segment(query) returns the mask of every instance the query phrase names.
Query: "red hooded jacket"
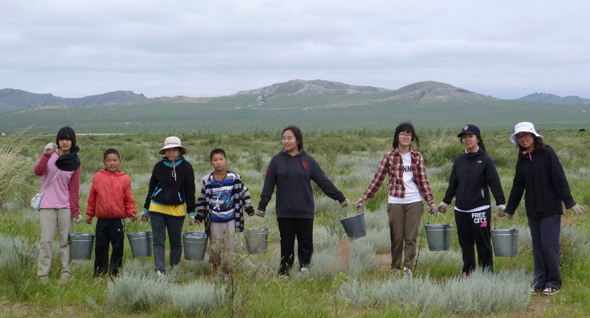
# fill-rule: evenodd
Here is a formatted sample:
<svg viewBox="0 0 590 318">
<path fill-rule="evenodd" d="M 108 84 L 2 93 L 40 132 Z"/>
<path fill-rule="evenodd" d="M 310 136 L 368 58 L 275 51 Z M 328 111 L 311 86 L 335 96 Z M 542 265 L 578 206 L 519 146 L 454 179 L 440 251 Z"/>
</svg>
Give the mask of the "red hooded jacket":
<svg viewBox="0 0 590 318">
<path fill-rule="evenodd" d="M 101 170 L 95 173 L 88 200 L 88 206 L 86 212 L 87 215 L 99 218 L 126 218 L 136 213 L 135 201 L 132 194 L 130 178 L 123 171 L 112 173 L 106 170 Z"/>
</svg>

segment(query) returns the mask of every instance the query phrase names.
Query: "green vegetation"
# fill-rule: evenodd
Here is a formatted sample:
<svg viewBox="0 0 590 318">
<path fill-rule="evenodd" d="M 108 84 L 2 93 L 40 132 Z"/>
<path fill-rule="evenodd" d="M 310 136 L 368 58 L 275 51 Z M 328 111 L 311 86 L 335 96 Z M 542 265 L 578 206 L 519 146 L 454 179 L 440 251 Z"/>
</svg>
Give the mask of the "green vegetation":
<svg viewBox="0 0 590 318">
<path fill-rule="evenodd" d="M 303 130 L 331 131 L 338 130 L 377 130 L 390 129 L 401 121 L 412 121 L 417 128 L 423 130 L 456 130 L 466 123 L 475 122 L 484 130 L 511 129 L 517 121 L 533 121 L 539 129 L 583 129 L 590 120 L 590 104 L 574 105 L 559 105 L 497 99 L 481 95 L 442 83 L 432 82 L 415 83 L 394 91 L 363 91 L 350 93 L 337 87 L 315 90 L 300 91 L 300 83 L 290 82 L 280 85 L 267 96 L 264 92 L 248 93 L 205 99 L 173 98 L 151 99 L 143 101 L 84 107 L 61 107 L 4 112 L 0 118 L 1 132 L 12 134 L 35 134 L 56 131 L 67 123 L 79 133 L 164 133 L 239 132 L 261 130 L 274 132 L 297 121 Z"/>
<path fill-rule="evenodd" d="M 123 315 L 157 317 L 209 316 L 214 317 L 318 317 L 410 317 L 446 317 L 454 315 L 486 315 L 505 317 L 552 316 L 584 317 L 590 308 L 589 214 L 578 216 L 564 213 L 561 241 L 563 288 L 555 297 L 529 296 L 528 291 L 533 265 L 531 245 L 523 203 L 518 209 L 515 221 L 519 231 L 518 257 L 498 257 L 494 259 L 496 275 L 475 274 L 468 279 L 460 279 L 461 257 L 454 225 L 450 252 L 429 252 L 425 237 L 422 242 L 419 260 L 413 279 L 394 277 L 389 273 L 389 232 L 386 221 L 387 185 L 366 205 L 367 237 L 349 242 L 338 219 L 338 204 L 325 196 L 315 187 L 317 212 L 314 229 L 315 251 L 309 276 L 294 272 L 289 281 L 278 278 L 279 248 L 273 201 L 269 205 L 266 218 L 247 218 L 245 227 L 270 226 L 268 251 L 263 254 L 247 255 L 243 232 L 239 234 L 234 271 L 230 281 L 213 283 L 207 261 L 182 261 L 180 266 L 160 279 L 153 274 L 153 258 L 133 259 L 129 244 L 125 244 L 124 267 L 119 278 L 103 281 L 92 278 L 93 261 L 73 260 L 73 279 L 67 284 L 59 285 L 60 260 L 56 242 L 50 283 L 45 286 L 36 279 L 37 249 L 40 233 L 38 212 L 29 209 L 30 198 L 39 191 L 41 179 L 32 175 L 33 168 L 46 143 L 54 141 L 54 135 L 0 138 L 0 283 L 0 316 L 75 316 L 118 317 Z M 391 148 L 392 131 L 308 131 L 304 130 L 305 147 L 316 159 L 335 183 L 352 202 L 359 198 L 370 182 L 384 153 Z M 240 173 L 257 204 L 267 163 L 281 148 L 279 132 L 257 130 L 246 133 L 185 133 L 181 137 L 188 150 L 186 158 L 194 167 L 197 179 L 211 171 L 208 154 L 212 148 L 221 147 L 227 151 L 229 160 L 228 168 Z M 93 174 L 102 167 L 102 152 L 109 147 L 118 148 L 123 160 L 121 167 L 130 177 L 137 208 L 142 209 L 152 167 L 160 158 L 157 152 L 166 136 L 140 133 L 127 135 L 78 135 L 82 165 L 80 204 L 84 212 Z M 590 156 L 590 136 L 573 130 L 552 131 L 542 133 L 561 159 L 577 203 L 590 208 Z M 421 141 L 419 149 L 425 156 L 428 176 L 437 202 L 444 196 L 453 159 L 461 153 L 462 148 L 454 132 L 417 130 Z M 508 140 L 509 130 L 487 131 L 482 132 L 487 148 L 497 164 L 506 196 L 510 190 L 517 153 Z M 436 215 L 430 223 L 454 223 L 453 212 Z M 126 232 L 151 230 L 146 222 L 127 223 Z M 73 228 L 74 232 L 94 233 L 94 225 L 81 224 Z M 502 228 L 513 226 L 506 219 L 494 220 L 494 226 Z M 186 225 L 184 231 L 202 231 L 202 227 Z M 342 217 L 354 215 L 353 208 L 344 208 Z M 429 218 L 424 212 L 422 223 Z"/>
</svg>

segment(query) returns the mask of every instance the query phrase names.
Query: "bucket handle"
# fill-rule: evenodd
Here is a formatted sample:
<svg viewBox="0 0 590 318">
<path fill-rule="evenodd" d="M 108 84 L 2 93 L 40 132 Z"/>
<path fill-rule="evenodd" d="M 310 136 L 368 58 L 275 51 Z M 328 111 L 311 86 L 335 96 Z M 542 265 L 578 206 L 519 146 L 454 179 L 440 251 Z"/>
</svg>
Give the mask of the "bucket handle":
<svg viewBox="0 0 590 318">
<path fill-rule="evenodd" d="M 343 207 L 341 206 L 339 206 L 338 210 L 339 220 L 342 220 L 342 211 Z M 358 212 L 357 210 L 357 214 L 360 214 L 365 212 Z"/>
<path fill-rule="evenodd" d="M 516 224 L 514 220 L 513 219 L 509 219 L 511 224 L 512 224 L 512 228 L 516 228 Z M 496 229 L 496 227 L 492 228 L 495 229 Z M 500 229 L 499 227 L 498 229 Z"/>
<path fill-rule="evenodd" d="M 435 213 L 432 214 L 427 221 L 423 224 L 422 229 L 420 236 L 420 240 L 418 246 L 418 250 L 415 263 L 414 270 L 413 270 L 415 273 L 417 266 L 420 253 L 420 249 L 424 231 L 425 227 L 430 221 L 439 211 L 441 209 L 437 208 L 435 212 Z"/>
</svg>

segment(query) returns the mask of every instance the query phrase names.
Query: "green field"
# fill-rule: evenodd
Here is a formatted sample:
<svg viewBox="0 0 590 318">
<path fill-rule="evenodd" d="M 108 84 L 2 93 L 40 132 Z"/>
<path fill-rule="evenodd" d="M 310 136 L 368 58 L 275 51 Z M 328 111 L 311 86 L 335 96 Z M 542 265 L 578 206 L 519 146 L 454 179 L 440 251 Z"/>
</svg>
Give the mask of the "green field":
<svg viewBox="0 0 590 318">
<path fill-rule="evenodd" d="M 532 121 L 541 129 L 583 129 L 590 121 L 590 105 L 555 105 L 498 99 L 466 91 L 446 84 L 433 82 L 423 82 L 407 86 L 396 91 L 355 93 L 327 92 L 322 93 L 289 91 L 288 87 L 264 98 L 263 103 L 258 94 L 245 94 L 203 99 L 174 98 L 151 99 L 142 102 L 83 107 L 64 107 L 42 108 L 0 113 L 0 132 L 23 135 L 40 134 L 56 131 L 64 125 L 70 125 L 79 133 L 179 133 L 277 131 L 290 124 L 296 123 L 306 131 L 390 130 L 403 121 L 410 121 L 420 130 L 455 130 L 468 123 L 474 123 L 484 130 L 512 129 L 515 123 L 522 121 Z"/>
<path fill-rule="evenodd" d="M 279 260 L 278 233 L 275 220 L 274 201 L 270 203 L 266 218 L 247 218 L 245 227 L 270 226 L 268 251 L 263 254 L 247 255 L 243 233 L 239 234 L 232 282 L 212 283 L 207 261 L 181 261 L 181 265 L 161 280 L 154 275 L 152 257 L 133 259 L 130 247 L 126 241 L 123 273 L 113 281 L 99 281 L 93 278 L 93 261 L 72 261 L 73 278 L 68 284 L 59 285 L 60 255 L 55 247 L 50 283 L 44 286 L 35 278 L 37 249 L 40 233 L 38 213 L 28 207 L 31 197 L 39 191 L 41 178 L 33 176 L 33 168 L 46 143 L 55 141 L 55 136 L 45 135 L 0 136 L 0 316 L 87 317 L 186 317 L 190 316 L 225 317 L 419 317 L 480 316 L 507 317 L 585 317 L 590 309 L 590 253 L 588 213 L 577 217 L 566 212 L 563 218 L 561 243 L 563 287 L 555 297 L 529 296 L 528 290 L 533 268 L 530 238 L 523 203 L 519 207 L 515 219 L 519 232 L 519 251 L 517 257 L 494 257 L 495 275 L 474 275 L 469 279 L 461 279 L 461 256 L 454 225 L 450 251 L 429 252 L 425 237 L 422 242 L 418 266 L 413 279 L 393 277 L 389 274 L 389 237 L 386 212 L 387 193 L 385 185 L 366 206 L 367 237 L 350 242 L 338 220 L 338 204 L 325 196 L 315 187 L 316 217 L 314 231 L 314 256 L 309 277 L 294 273 L 287 282 L 276 275 Z M 392 131 L 372 129 L 335 131 L 315 126 L 313 132 L 304 132 L 305 149 L 313 155 L 336 185 L 352 201 L 356 201 L 370 183 L 384 152 L 391 149 Z M 182 135 L 183 145 L 188 147 L 187 160 L 193 164 L 197 180 L 211 170 L 208 154 L 211 149 L 221 147 L 227 151 L 229 160 L 228 168 L 241 174 L 256 205 L 261 191 L 265 169 L 271 157 L 281 149 L 279 128 L 284 124 L 279 122 L 266 129 L 235 133 L 193 128 Z M 152 167 L 160 158 L 156 151 L 163 145 L 164 135 L 141 133 L 124 135 L 78 135 L 82 165 L 80 202 L 83 216 L 93 174 L 102 167 L 102 152 L 109 147 L 118 148 L 123 160 L 121 167 L 130 177 L 138 211 L 143 206 Z M 547 143 L 555 149 L 565 170 L 576 202 L 588 208 L 590 204 L 590 135 L 570 129 L 542 131 Z M 417 129 L 421 143 L 419 148 L 426 160 L 428 175 L 437 204 L 443 198 L 454 158 L 463 150 L 455 134 L 442 129 L 436 130 Z M 506 196 L 510 191 L 516 160 L 516 149 L 508 140 L 515 119 L 506 118 L 506 127 L 484 130 L 483 135 L 487 149 L 496 162 Z M 454 223 L 453 211 L 435 216 L 430 223 Z M 138 221 L 127 225 L 127 232 L 150 230 L 148 223 Z M 82 224 L 74 227 L 74 232 L 94 233 L 94 225 Z M 493 220 L 494 226 L 507 227 L 512 225 L 507 219 Z M 202 231 L 202 227 L 185 225 L 185 231 Z M 350 207 L 342 211 L 349 216 L 354 213 Z M 425 212 L 421 221 L 425 223 L 429 216 Z M 179 115 L 170 114 L 170 121 Z"/>
</svg>

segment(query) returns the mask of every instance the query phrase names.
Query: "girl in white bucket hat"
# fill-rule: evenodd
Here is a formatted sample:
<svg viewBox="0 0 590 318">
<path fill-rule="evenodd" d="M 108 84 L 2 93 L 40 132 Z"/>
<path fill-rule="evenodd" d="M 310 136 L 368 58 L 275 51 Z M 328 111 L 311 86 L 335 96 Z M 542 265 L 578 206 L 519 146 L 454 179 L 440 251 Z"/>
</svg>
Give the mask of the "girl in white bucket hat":
<svg viewBox="0 0 590 318">
<path fill-rule="evenodd" d="M 562 284 L 560 269 L 560 259 L 559 244 L 561 217 L 563 213 L 562 201 L 566 208 L 576 214 L 581 214 L 585 209 L 576 203 L 572 197 L 567 179 L 557 156 L 551 147 L 545 144 L 542 136 L 537 133 L 533 124 L 529 122 L 522 122 L 515 125 L 515 130 L 510 139 L 519 149 L 514 180 L 513 184 L 505 211 L 505 215 L 511 220 L 524 194 L 526 211 L 533 244 L 534 272 L 536 280 L 530 291 L 535 294 L 539 292 L 546 295 L 553 295 L 557 293 Z M 504 213 L 499 212 L 499 216 L 504 216 Z"/>
<path fill-rule="evenodd" d="M 182 254 L 182 246 L 181 237 L 184 221 L 187 214 L 189 215 L 189 225 L 194 224 L 196 203 L 195 198 L 195 186 L 193 166 L 182 156 L 187 153 L 187 148 L 182 146 L 180 138 L 172 136 L 165 139 L 164 146 L 159 150 L 159 154 L 164 154 L 164 158 L 154 166 L 144 206 L 144 210 L 141 214 L 141 219 L 145 221 L 151 218 L 151 225 L 153 236 L 153 249 L 155 270 L 158 275 L 163 275 L 165 271 L 165 243 L 167 230 L 170 241 L 170 259 L 169 263 L 171 267 L 178 265 Z"/>
</svg>

